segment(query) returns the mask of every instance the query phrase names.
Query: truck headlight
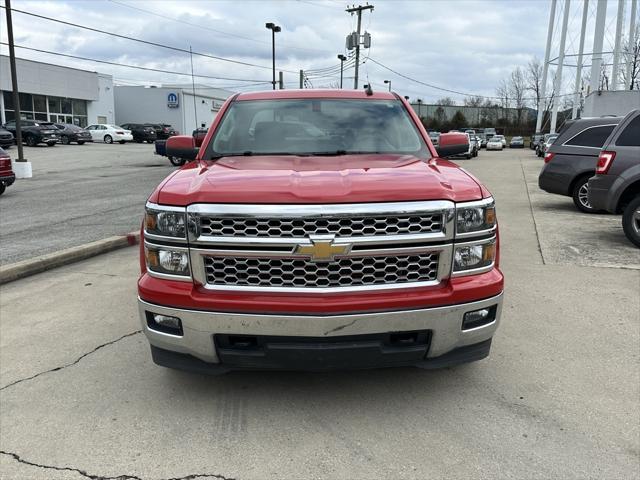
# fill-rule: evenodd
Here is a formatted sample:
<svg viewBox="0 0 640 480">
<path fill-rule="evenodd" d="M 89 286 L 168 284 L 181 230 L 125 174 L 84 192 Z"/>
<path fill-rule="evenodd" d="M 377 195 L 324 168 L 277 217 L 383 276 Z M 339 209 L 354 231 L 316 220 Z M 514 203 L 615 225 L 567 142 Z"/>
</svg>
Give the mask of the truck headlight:
<svg viewBox="0 0 640 480">
<path fill-rule="evenodd" d="M 186 238 L 186 213 L 179 211 L 164 211 L 147 208 L 145 214 L 145 231 L 150 234 L 164 236 L 180 238 Z"/>
<path fill-rule="evenodd" d="M 189 256 L 186 249 L 177 249 L 169 247 L 163 247 L 145 244 L 145 255 L 147 270 L 154 273 L 183 276 L 190 278 Z"/>
<path fill-rule="evenodd" d="M 468 244 L 456 246 L 454 251 L 453 274 L 463 275 L 467 273 L 479 273 L 477 269 L 490 268 L 494 264 L 496 253 L 496 242 L 494 238 L 489 241 L 485 241 L 474 244 Z"/>
<path fill-rule="evenodd" d="M 467 205 L 463 204 L 459 204 L 456 208 L 456 233 L 461 234 L 470 233 L 492 229 L 496 224 L 495 205 L 493 199 L 487 199 L 479 202 L 471 202 Z"/>
</svg>

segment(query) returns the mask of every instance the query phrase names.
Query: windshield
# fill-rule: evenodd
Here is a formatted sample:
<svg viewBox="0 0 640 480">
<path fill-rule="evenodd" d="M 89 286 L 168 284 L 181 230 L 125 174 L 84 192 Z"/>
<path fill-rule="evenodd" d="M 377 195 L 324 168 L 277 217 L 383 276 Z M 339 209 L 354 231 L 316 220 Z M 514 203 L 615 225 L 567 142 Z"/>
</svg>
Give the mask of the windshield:
<svg viewBox="0 0 640 480">
<path fill-rule="evenodd" d="M 222 120 L 212 141 L 209 156 L 277 154 L 304 155 L 334 155 L 354 153 L 388 153 L 420 155 L 430 157 L 427 147 L 401 102 L 396 100 L 293 99 L 279 100 L 238 101 L 232 104 Z"/>
</svg>

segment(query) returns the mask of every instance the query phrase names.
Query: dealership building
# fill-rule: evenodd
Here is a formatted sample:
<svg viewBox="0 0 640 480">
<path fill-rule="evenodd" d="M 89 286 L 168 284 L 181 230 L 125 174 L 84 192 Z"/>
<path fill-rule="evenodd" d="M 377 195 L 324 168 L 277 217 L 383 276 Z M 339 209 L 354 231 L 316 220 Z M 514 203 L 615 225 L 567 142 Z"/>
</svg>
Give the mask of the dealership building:
<svg viewBox="0 0 640 480">
<path fill-rule="evenodd" d="M 17 58 L 16 62 L 21 118 L 73 124 L 83 127 L 93 123 L 114 123 L 114 89 L 112 76 L 95 72 Z M 0 54 L 0 120 L 2 124 L 15 118 L 15 109 L 12 91 L 9 58 Z"/>
<path fill-rule="evenodd" d="M 211 88 L 205 85 L 177 84 L 164 84 L 160 86 L 115 86 L 115 108 L 116 116 L 115 120 L 117 124 L 134 123 L 156 123 L 169 124 L 179 132 L 189 134 L 197 128 L 208 128 L 226 99 L 235 93 L 224 89 Z"/>
</svg>

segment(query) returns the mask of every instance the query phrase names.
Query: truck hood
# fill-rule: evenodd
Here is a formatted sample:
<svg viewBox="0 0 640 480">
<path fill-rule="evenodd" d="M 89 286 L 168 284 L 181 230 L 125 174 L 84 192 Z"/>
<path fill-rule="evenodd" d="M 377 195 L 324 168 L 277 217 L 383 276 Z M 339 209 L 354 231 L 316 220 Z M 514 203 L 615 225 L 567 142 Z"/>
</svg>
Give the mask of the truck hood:
<svg viewBox="0 0 640 480">
<path fill-rule="evenodd" d="M 196 161 L 189 163 L 166 179 L 150 200 L 165 205 L 184 206 L 195 203 L 295 204 L 314 203 L 347 203 L 434 200 L 470 201 L 483 198 L 483 191 L 475 179 L 455 164 L 446 160 L 438 159 L 425 160 L 409 155 L 351 155 L 330 157 L 278 156 L 263 156 L 225 157 L 216 161 Z"/>
</svg>

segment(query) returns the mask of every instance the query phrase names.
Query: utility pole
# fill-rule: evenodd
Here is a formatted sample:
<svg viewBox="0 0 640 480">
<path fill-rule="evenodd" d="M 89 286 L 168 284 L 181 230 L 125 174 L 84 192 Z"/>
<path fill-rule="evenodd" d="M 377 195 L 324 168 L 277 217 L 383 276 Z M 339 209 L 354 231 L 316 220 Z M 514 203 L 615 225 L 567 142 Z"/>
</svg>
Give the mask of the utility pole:
<svg viewBox="0 0 640 480">
<path fill-rule="evenodd" d="M 304 72 L 305 71 L 301 70 L 299 72 L 299 88 L 302 89 L 304 88 Z"/>
<path fill-rule="evenodd" d="M 544 114 L 544 110 L 548 70 L 550 51 L 552 40 L 555 17 L 556 6 L 557 0 L 552 0 L 551 8 L 548 27 L 547 38 L 543 71 L 538 108 L 535 133 L 541 133 L 542 122 Z"/>
<path fill-rule="evenodd" d="M 579 105 L 583 60 L 583 55 L 585 38 L 587 19 L 588 14 L 589 0 L 584 0 L 580 40 L 576 74 L 575 89 L 572 113 L 572 119 L 576 119 Z"/>
<path fill-rule="evenodd" d="M 560 42 L 559 51 L 558 64 L 554 84 L 554 90 L 556 98 L 552 111 L 552 115 L 550 129 L 550 133 L 555 133 L 558 112 L 560 105 L 559 106 L 560 91 L 562 88 L 562 80 L 563 66 L 565 54 L 566 35 L 567 31 L 570 7 L 570 0 L 565 0 L 564 7 L 564 11 Z"/>
<path fill-rule="evenodd" d="M 344 55 L 340 54 L 336 56 L 340 61 L 341 62 L 340 67 L 340 87 L 342 90 L 343 86 L 343 67 L 344 61 L 348 58 Z"/>
<path fill-rule="evenodd" d="M 284 88 L 283 72 L 279 71 L 279 89 L 281 90 L 285 89 Z"/>
<path fill-rule="evenodd" d="M 353 7 L 345 9 L 347 12 L 352 14 L 357 13 L 357 21 L 356 40 L 355 49 L 356 51 L 355 58 L 354 89 L 358 89 L 359 62 L 360 55 L 361 21 L 361 16 L 363 11 L 368 10 L 372 10 L 374 9 L 373 5 L 368 5 L 363 6 Z"/>
<path fill-rule="evenodd" d="M 8 40 L 9 48 L 10 66 L 12 82 L 13 97 L 15 121 L 16 125 L 16 139 L 18 151 L 18 157 L 14 166 L 16 177 L 21 178 L 31 178 L 32 174 L 31 163 L 26 160 L 23 155 L 22 134 L 20 120 L 21 115 L 18 89 L 14 42 L 11 9 L 11 4 L 10 0 L 5 0 L 5 6 Z"/>
</svg>

